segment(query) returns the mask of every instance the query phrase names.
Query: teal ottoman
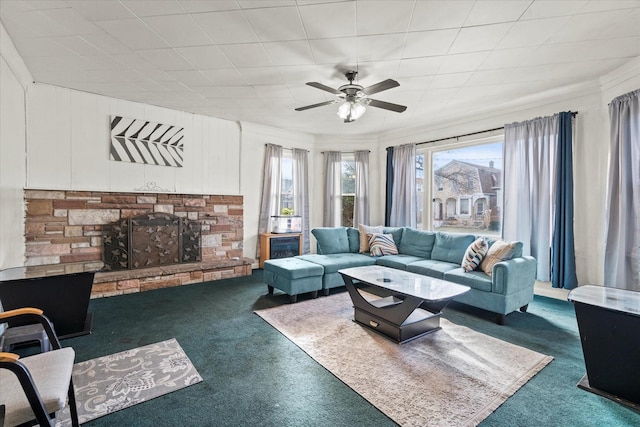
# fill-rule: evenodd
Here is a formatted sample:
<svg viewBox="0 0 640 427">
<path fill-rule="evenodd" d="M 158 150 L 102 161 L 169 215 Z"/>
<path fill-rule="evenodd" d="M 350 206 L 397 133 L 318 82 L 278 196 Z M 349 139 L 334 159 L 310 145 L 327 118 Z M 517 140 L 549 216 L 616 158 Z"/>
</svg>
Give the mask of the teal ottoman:
<svg viewBox="0 0 640 427">
<path fill-rule="evenodd" d="M 263 280 L 268 285 L 268 294 L 273 294 L 273 289 L 276 288 L 290 295 L 290 302 L 294 304 L 297 300 L 297 295 L 303 293 L 312 292 L 312 297 L 317 298 L 318 290 L 322 289 L 322 278 L 324 271 L 323 267 L 317 264 L 295 258 L 283 258 L 279 259 L 268 260 L 264 262 Z"/>
</svg>

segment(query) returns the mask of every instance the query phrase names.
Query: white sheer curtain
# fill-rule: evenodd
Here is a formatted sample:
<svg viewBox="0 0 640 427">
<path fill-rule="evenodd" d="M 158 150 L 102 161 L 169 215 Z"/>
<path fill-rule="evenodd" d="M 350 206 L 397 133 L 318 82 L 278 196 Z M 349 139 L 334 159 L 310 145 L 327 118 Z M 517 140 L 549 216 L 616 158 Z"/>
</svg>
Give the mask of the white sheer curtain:
<svg viewBox="0 0 640 427">
<path fill-rule="evenodd" d="M 279 215 L 278 210 L 280 197 L 282 146 L 271 144 L 266 144 L 263 171 L 263 180 L 258 233 L 265 233 L 269 231 L 269 225 L 270 217 L 274 215 Z M 260 255 L 259 238 L 256 245 L 256 256 L 258 259 Z"/>
<path fill-rule="evenodd" d="M 417 223 L 417 203 L 416 180 L 416 144 L 406 144 L 394 148 L 393 157 L 393 168 L 394 174 L 392 200 L 390 222 L 390 226 L 394 227 L 403 226 L 416 227 Z"/>
<path fill-rule="evenodd" d="M 309 253 L 310 249 L 309 212 L 308 172 L 308 154 L 306 150 L 293 148 L 292 152 L 293 162 L 293 197 L 294 215 L 301 215 L 302 224 L 303 244 L 302 251 L 304 254 Z"/>
<path fill-rule="evenodd" d="M 368 149 L 363 151 L 355 151 L 354 155 L 355 163 L 355 196 L 353 220 L 353 226 L 356 227 L 360 224 L 364 224 L 368 225 L 370 223 L 369 204 L 369 153 Z"/>
<path fill-rule="evenodd" d="M 334 151 L 324 152 L 324 171 L 325 175 L 324 190 L 323 219 L 323 227 L 334 227 L 341 226 L 342 205 L 341 192 L 341 153 Z"/>
<path fill-rule="evenodd" d="M 608 207 L 609 216 L 607 230 L 605 256 L 605 285 L 618 288 L 640 291 L 640 113 L 640 89 L 615 98 L 609 105 L 610 125 L 610 153 Z"/>
<path fill-rule="evenodd" d="M 550 117 L 537 118 L 533 120 L 505 125 L 504 160 L 504 178 L 503 235 L 505 239 L 523 241 L 523 254 L 535 257 L 537 261 L 537 280 L 550 281 L 551 265 L 551 249 L 555 172 L 558 128 L 558 114 Z"/>
</svg>

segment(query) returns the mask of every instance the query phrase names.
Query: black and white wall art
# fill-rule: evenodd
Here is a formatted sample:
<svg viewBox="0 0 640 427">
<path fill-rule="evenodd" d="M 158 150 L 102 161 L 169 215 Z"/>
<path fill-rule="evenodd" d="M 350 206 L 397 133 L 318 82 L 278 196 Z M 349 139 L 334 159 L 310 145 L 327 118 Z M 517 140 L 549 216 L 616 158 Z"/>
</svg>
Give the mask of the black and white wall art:
<svg viewBox="0 0 640 427">
<path fill-rule="evenodd" d="M 177 126 L 155 123 L 144 120 L 126 118 L 119 116 L 111 116 L 111 135 L 110 160 L 143 164 L 182 167 L 184 158 L 184 128 Z"/>
</svg>

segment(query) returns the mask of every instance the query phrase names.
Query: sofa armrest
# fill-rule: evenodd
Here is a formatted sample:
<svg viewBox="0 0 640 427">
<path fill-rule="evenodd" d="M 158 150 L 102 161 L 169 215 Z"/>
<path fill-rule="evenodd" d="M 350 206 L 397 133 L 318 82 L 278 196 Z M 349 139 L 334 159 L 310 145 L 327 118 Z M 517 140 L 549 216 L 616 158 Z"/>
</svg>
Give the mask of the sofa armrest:
<svg viewBox="0 0 640 427">
<path fill-rule="evenodd" d="M 537 263 L 534 257 L 528 256 L 522 256 L 511 260 L 498 262 L 494 265 L 492 273 L 492 292 L 506 295 L 516 292 L 524 288 L 531 288 L 532 293 L 536 275 Z"/>
</svg>

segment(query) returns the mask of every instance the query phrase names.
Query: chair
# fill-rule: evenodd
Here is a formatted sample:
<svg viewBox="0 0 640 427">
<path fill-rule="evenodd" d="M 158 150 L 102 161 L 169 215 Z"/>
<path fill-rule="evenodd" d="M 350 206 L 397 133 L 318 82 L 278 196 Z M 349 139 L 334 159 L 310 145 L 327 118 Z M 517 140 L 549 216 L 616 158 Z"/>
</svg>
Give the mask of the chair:
<svg viewBox="0 0 640 427">
<path fill-rule="evenodd" d="M 39 323 L 44 329 L 52 348 L 51 351 L 22 358 L 12 353 L 0 352 L 0 406 L 4 406 L 4 426 L 31 426 L 35 425 L 55 427 L 55 413 L 64 408 L 68 401 L 73 427 L 79 426 L 72 376 L 75 353 L 72 348 L 62 348 L 50 321 L 39 308 L 21 308 L 0 313 L 0 323 L 12 320 L 24 320 L 30 323 Z"/>
<path fill-rule="evenodd" d="M 9 328 L 5 322 L 0 325 L 0 352 L 11 352 L 15 345 L 36 341 L 39 342 L 41 348 L 41 352 L 45 352 L 51 350 L 50 343 L 44 328 L 39 323 L 35 324 L 11 327 Z M 0 313 L 4 311 L 1 298 L 0 300 Z"/>
</svg>

